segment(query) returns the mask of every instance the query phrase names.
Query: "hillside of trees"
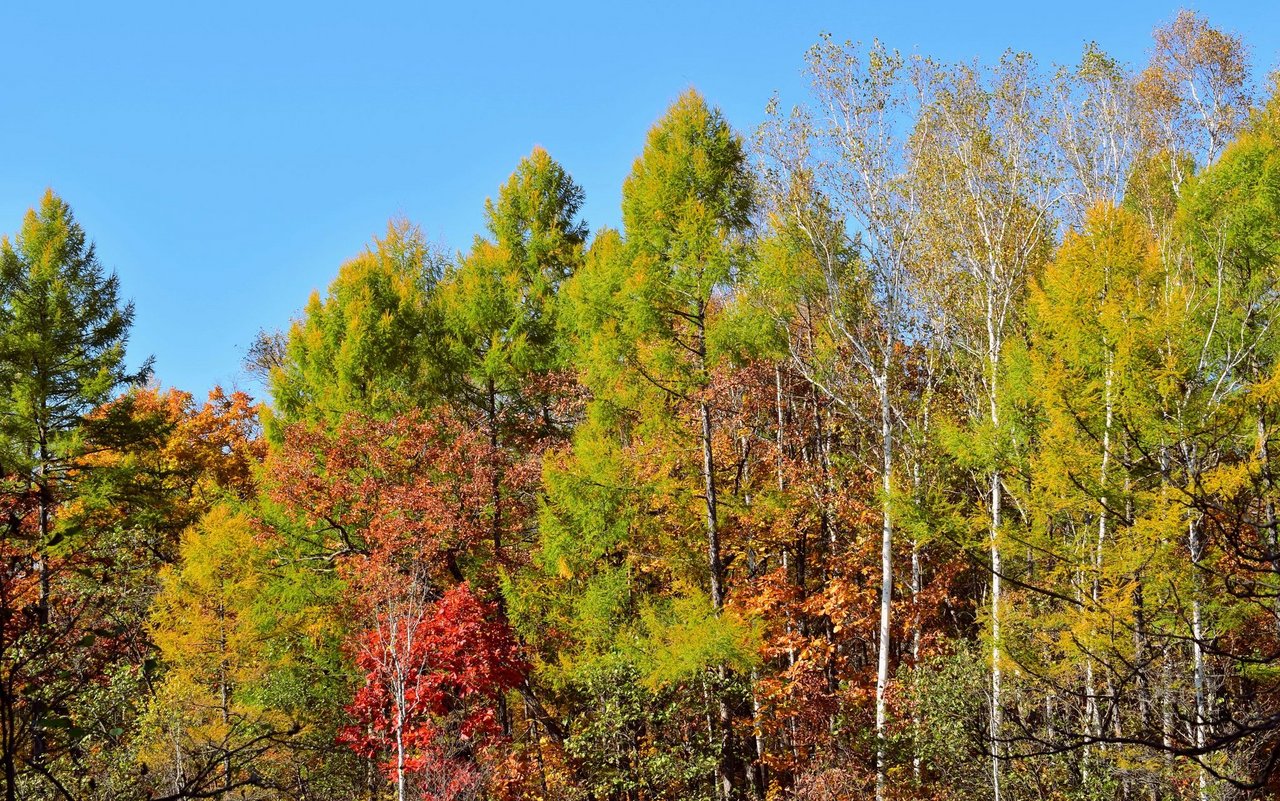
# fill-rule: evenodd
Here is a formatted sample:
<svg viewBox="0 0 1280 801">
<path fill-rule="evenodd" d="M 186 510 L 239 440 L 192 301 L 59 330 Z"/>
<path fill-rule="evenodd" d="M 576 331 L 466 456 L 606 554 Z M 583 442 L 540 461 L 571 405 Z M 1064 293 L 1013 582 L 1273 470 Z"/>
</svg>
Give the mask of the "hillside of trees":
<svg viewBox="0 0 1280 801">
<path fill-rule="evenodd" d="M 0 247 L 0 779 L 6 801 L 248 800 L 875 801 L 1226 801 L 1280 796 L 1280 463 L 1280 250 L 1280 80 L 1255 87 L 1246 43 L 1188 11 L 1155 29 L 1148 64 L 1123 65 L 1091 45 L 1074 65 L 1049 68 L 1018 52 L 991 64 L 954 64 L 824 37 L 807 54 L 810 96 L 776 101 L 759 131 L 737 132 L 708 98 L 687 90 L 648 131 L 622 190 L 621 228 L 589 230 L 569 167 L 534 148 L 485 205 L 485 229 L 460 253 L 429 242 L 413 222 L 393 219 L 283 331 L 264 331 L 245 359 L 266 395 L 163 389 L 149 362 L 124 357 L 135 309 L 62 198 L 50 190 Z"/>
</svg>

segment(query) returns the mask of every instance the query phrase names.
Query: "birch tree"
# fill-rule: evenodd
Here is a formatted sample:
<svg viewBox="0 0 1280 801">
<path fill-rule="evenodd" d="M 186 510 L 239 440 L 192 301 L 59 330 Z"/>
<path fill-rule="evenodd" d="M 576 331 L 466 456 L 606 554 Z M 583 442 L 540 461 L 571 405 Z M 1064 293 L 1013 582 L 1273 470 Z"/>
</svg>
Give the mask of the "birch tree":
<svg viewBox="0 0 1280 801">
<path fill-rule="evenodd" d="M 908 138 L 919 102 L 918 65 L 877 42 L 866 48 L 849 43 L 839 44 L 827 37 L 808 52 L 808 71 L 814 82 L 812 102 L 785 118 L 777 113 L 762 133 L 767 182 L 772 191 L 774 212 L 781 225 L 793 226 L 808 244 L 820 273 L 812 283 L 810 299 L 819 310 L 819 325 L 837 356 L 820 365 L 803 356 L 803 344 L 792 342 L 793 365 L 834 400 L 848 408 L 857 406 L 860 377 L 869 382 L 877 411 L 881 524 L 880 547 L 880 591 L 875 700 L 876 762 L 876 797 L 885 798 L 886 755 L 884 737 L 888 716 L 886 696 L 891 670 L 895 511 L 893 507 L 896 436 L 902 420 L 894 398 L 911 319 L 910 270 L 918 251 L 920 186 L 909 180 Z M 820 202 L 805 196 L 820 193 Z M 853 370 L 840 363 L 847 358 Z"/>
<path fill-rule="evenodd" d="M 1029 55 L 1009 53 L 989 70 L 965 65 L 932 69 L 929 76 L 930 101 L 918 122 L 912 142 L 912 178 L 921 183 L 922 210 L 928 223 L 928 248 L 931 272 L 926 288 L 934 304 L 952 310 L 936 316 L 953 322 L 946 341 L 962 361 L 961 370 L 972 377 L 969 393 L 972 414 L 989 461 L 978 470 L 986 487 L 987 545 L 991 578 L 988 611 L 991 670 L 990 734 L 993 789 L 996 801 L 1001 799 L 1003 668 L 1001 653 L 1002 585 L 1004 579 L 1005 477 L 1001 461 L 1004 422 L 1001 415 L 1003 357 L 1006 343 L 1019 326 L 1019 310 L 1029 278 L 1046 260 L 1059 192 L 1048 142 L 1049 120 L 1045 106 L 1044 85 Z"/>
</svg>

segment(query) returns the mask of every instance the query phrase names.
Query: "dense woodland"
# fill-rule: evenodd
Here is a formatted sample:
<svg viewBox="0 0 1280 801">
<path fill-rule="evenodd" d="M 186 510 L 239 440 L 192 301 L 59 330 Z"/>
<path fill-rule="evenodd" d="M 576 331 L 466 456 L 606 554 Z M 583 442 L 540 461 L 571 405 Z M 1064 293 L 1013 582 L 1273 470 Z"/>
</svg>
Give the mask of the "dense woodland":
<svg viewBox="0 0 1280 801">
<path fill-rule="evenodd" d="M 215 390 L 204 400 L 125 367 L 133 307 L 63 200 L 50 191 L 0 246 L 0 779 L 7 799 L 589 800 L 906 799 L 1246 799 L 1280 794 L 1280 469 L 1280 337 L 1280 83 L 1254 88 L 1246 44 L 1187 11 L 1155 30 L 1148 65 L 1127 66 L 1088 46 L 1077 65 L 1048 68 L 1017 52 L 993 64 L 954 64 L 823 38 L 806 54 L 812 94 L 774 102 L 760 130 L 741 134 L 697 91 L 684 92 L 646 135 L 622 192 L 621 229 L 588 230 L 580 187 L 548 152 L 535 148 L 485 206 L 485 230 L 457 254 L 428 241 L 411 221 L 393 220 L 283 332 L 264 331 L 245 359 L 267 397 Z"/>
</svg>

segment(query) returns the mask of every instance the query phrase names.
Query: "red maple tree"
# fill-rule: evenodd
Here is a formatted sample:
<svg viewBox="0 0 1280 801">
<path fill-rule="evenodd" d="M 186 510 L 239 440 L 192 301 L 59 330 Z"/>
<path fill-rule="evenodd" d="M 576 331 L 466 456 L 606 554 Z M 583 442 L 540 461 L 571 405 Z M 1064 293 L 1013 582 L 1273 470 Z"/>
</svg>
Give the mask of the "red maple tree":
<svg viewBox="0 0 1280 801">
<path fill-rule="evenodd" d="M 429 801 L 457 801 L 473 796 L 483 779 L 475 757 L 501 733 L 493 703 L 502 693 L 519 685 L 527 672 L 511 628 L 499 619 L 496 605 L 479 599 L 465 582 L 436 597 L 425 575 L 400 575 L 385 567 L 371 571 L 365 585 L 381 589 L 369 594 L 375 625 L 359 634 L 355 662 L 366 678 L 348 709 L 354 720 L 340 737 L 361 755 L 380 760 L 402 801 L 412 780 Z"/>
</svg>

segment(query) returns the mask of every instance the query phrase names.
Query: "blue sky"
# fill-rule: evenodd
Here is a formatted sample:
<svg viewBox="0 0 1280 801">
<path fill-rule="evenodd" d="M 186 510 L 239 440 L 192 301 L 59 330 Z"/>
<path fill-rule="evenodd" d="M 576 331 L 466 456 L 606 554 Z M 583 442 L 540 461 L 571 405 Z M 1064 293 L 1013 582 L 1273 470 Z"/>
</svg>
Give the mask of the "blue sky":
<svg viewBox="0 0 1280 801">
<path fill-rule="evenodd" d="M 465 248 L 481 226 L 483 203 L 534 145 L 541 144 L 568 168 L 587 193 L 584 215 L 592 227 L 617 223 L 620 188 L 648 128 L 682 90 L 695 85 L 745 133 L 754 129 L 772 92 L 790 101 L 803 99 L 802 55 L 822 32 L 952 59 L 993 59 L 1007 47 L 1031 51 L 1044 63 L 1070 61 L 1090 39 L 1125 61 L 1143 62 L 1152 27 L 1173 17 L 1177 2 L 810 2 L 460 3 L 104 2 L 0 2 L 0 75 L 4 76 L 0 126 L 0 231 L 12 232 L 46 186 L 66 198 L 137 306 L 131 361 L 154 353 L 159 380 L 201 394 L 214 384 L 248 386 L 238 362 L 259 327 L 279 328 L 395 215 L 405 215 L 450 249 Z M 1218 26 L 1244 34 L 1260 72 L 1275 66 L 1280 48 L 1280 15 L 1271 1 L 1224 2 L 1199 5 Z"/>
</svg>

